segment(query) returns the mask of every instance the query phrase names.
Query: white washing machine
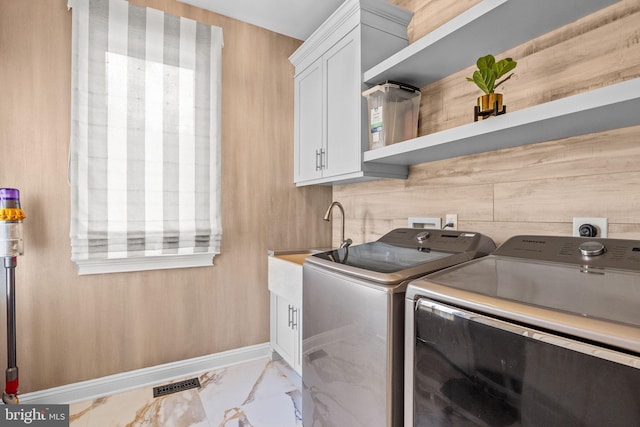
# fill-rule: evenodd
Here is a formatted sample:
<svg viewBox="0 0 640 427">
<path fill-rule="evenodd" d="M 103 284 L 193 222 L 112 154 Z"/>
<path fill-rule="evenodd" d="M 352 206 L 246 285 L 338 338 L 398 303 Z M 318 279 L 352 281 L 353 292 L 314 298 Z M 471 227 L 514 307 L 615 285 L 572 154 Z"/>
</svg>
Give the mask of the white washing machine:
<svg viewBox="0 0 640 427">
<path fill-rule="evenodd" d="M 494 242 L 486 236 L 472 232 L 402 228 L 394 230 L 382 237 L 378 241 L 322 253 L 307 257 L 303 269 L 303 304 L 302 413 L 304 427 L 377 427 L 402 427 L 403 387 L 404 293 L 410 279 L 488 254 L 496 248 Z"/>
</svg>

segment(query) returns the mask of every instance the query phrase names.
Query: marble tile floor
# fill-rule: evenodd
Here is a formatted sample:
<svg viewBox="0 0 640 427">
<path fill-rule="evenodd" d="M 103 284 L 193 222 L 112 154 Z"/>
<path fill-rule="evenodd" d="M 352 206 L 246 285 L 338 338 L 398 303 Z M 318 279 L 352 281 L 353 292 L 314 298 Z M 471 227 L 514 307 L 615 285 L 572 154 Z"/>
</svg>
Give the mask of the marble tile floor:
<svg viewBox="0 0 640 427">
<path fill-rule="evenodd" d="M 153 398 L 153 386 L 129 391 L 92 400 L 70 404 L 70 427 L 185 427 L 189 426 L 208 427 L 302 427 L 301 406 L 301 378 L 284 361 L 274 361 L 265 358 L 239 364 L 169 382 L 175 382 L 198 376 L 201 387 Z"/>
</svg>

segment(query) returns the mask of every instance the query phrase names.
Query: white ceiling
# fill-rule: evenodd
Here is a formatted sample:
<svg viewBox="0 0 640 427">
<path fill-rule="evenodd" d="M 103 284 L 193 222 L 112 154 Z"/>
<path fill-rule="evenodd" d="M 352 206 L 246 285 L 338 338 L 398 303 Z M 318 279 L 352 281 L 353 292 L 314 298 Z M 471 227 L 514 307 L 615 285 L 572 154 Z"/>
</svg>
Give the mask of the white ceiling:
<svg viewBox="0 0 640 427">
<path fill-rule="evenodd" d="M 344 0 L 179 0 L 179 1 L 262 27 L 301 40 L 306 40 L 319 26 L 329 16 L 342 4 Z"/>
</svg>

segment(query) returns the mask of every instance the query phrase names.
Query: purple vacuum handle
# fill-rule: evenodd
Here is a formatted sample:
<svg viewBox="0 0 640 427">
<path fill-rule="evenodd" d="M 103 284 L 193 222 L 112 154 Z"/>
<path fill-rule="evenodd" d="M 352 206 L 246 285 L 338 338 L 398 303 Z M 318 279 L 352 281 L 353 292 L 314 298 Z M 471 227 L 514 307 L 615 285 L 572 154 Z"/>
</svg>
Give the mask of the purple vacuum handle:
<svg viewBox="0 0 640 427">
<path fill-rule="evenodd" d="M 18 189 L 10 188 L 0 188 L 0 208 L 20 208 L 20 193 Z"/>
</svg>

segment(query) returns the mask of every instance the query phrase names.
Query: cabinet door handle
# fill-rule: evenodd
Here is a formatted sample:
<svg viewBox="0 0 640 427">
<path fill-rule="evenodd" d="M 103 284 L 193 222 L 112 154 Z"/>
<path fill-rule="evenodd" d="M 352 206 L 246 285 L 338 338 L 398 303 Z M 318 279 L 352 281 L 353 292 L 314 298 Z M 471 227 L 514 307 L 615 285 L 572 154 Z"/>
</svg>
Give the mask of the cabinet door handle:
<svg viewBox="0 0 640 427">
<path fill-rule="evenodd" d="M 292 311 L 293 307 L 290 305 L 288 305 L 288 327 L 290 327 L 291 329 L 293 322 L 293 315 L 292 317 L 293 312 Z"/>
<path fill-rule="evenodd" d="M 297 319 L 298 321 L 298 309 L 293 307 L 292 308 L 292 322 L 291 327 L 292 329 L 296 329 L 298 324 Z"/>
<path fill-rule="evenodd" d="M 326 151 L 323 149 L 321 149 L 320 152 L 320 169 L 324 169 L 326 168 L 326 164 L 325 160 L 326 156 Z"/>
<path fill-rule="evenodd" d="M 316 160 L 315 164 L 316 168 L 315 170 L 317 171 L 321 169 L 321 164 L 320 153 L 317 149 L 315 153 L 316 157 L 315 161 Z"/>
</svg>

